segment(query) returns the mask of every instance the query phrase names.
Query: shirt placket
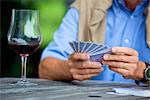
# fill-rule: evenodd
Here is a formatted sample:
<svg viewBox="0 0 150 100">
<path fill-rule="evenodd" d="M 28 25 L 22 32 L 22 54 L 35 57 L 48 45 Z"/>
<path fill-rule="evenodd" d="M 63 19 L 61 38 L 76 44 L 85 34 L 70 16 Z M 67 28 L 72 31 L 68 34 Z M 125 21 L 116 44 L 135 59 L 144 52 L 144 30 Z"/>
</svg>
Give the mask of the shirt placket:
<svg viewBox="0 0 150 100">
<path fill-rule="evenodd" d="M 122 34 L 123 34 L 121 41 L 121 46 L 130 47 L 132 46 L 132 41 L 135 41 L 132 39 L 134 39 L 133 35 L 134 35 L 132 27 L 133 23 L 132 20 L 134 19 L 134 15 L 132 15 L 134 14 L 130 15 L 127 21 L 128 21 L 125 26 L 124 30 Z M 129 31 L 129 29 L 130 29 L 130 30 Z"/>
</svg>

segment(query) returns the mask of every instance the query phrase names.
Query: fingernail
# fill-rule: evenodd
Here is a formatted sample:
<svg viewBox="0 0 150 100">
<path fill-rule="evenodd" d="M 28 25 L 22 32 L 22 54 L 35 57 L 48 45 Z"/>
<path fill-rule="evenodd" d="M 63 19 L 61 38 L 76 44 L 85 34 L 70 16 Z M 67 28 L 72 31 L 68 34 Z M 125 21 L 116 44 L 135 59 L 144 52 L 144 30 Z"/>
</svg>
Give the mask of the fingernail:
<svg viewBox="0 0 150 100">
<path fill-rule="evenodd" d="M 89 60 L 90 58 L 89 54 L 86 54 L 86 56 Z"/>
<path fill-rule="evenodd" d="M 108 56 L 109 58 L 108 54 L 106 54 L 103 56 L 104 60 L 108 60 Z"/>
<path fill-rule="evenodd" d="M 112 48 L 112 52 L 115 53 L 116 52 L 116 48 L 114 48 L 116 47 Z"/>
<path fill-rule="evenodd" d="M 99 64 L 98 63 L 99 67 L 100 67 L 103 65 Z"/>
<path fill-rule="evenodd" d="M 103 67 L 102 68 L 101 66 L 100 71 L 103 71 Z"/>
<path fill-rule="evenodd" d="M 102 64 L 106 63 L 104 62 L 106 61 L 102 60 Z"/>
</svg>

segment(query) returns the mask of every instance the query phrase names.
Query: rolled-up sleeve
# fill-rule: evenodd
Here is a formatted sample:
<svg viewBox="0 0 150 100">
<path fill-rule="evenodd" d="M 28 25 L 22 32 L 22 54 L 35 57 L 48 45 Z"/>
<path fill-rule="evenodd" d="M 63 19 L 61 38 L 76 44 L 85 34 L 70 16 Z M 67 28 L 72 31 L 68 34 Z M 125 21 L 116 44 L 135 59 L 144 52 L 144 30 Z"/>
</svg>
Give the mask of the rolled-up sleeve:
<svg viewBox="0 0 150 100">
<path fill-rule="evenodd" d="M 59 27 L 57 31 L 54 33 L 53 40 L 52 42 L 48 44 L 48 45 L 44 50 L 41 57 L 41 60 L 47 57 L 52 57 L 63 60 L 67 60 L 70 53 L 71 54 L 73 51 L 71 47 L 70 48 L 69 42 L 76 40 L 77 40 L 78 36 L 78 24 L 79 16 L 78 11 L 74 8 L 70 8 L 63 19 L 62 22 Z"/>
</svg>

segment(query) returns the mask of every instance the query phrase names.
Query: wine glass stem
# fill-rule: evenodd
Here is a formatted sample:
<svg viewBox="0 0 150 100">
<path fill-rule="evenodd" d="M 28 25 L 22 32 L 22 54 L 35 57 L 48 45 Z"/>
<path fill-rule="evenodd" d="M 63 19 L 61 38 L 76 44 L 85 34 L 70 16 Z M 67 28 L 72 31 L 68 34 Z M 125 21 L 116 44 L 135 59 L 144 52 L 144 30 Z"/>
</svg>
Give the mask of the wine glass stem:
<svg viewBox="0 0 150 100">
<path fill-rule="evenodd" d="M 21 81 L 25 82 L 26 80 L 26 66 L 28 54 L 21 54 L 20 57 L 21 55 L 21 59 L 22 65 L 21 63 L 22 67 L 21 80 Z"/>
</svg>

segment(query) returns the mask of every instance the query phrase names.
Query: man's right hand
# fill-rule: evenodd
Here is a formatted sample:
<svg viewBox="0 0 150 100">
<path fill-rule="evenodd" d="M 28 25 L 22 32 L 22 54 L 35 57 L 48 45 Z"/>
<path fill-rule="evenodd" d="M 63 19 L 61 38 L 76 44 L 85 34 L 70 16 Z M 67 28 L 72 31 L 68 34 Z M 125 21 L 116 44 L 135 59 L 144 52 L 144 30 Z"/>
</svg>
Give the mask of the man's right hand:
<svg viewBox="0 0 150 100">
<path fill-rule="evenodd" d="M 70 70 L 70 72 L 72 75 L 73 80 L 80 80 L 80 81 L 89 79 L 94 76 L 96 76 L 101 72 L 103 71 L 103 67 L 102 67 L 101 63 L 97 62 L 94 62 L 90 61 L 90 56 L 88 54 L 84 53 L 75 53 L 71 54 L 69 58 L 68 63 Z"/>
</svg>

